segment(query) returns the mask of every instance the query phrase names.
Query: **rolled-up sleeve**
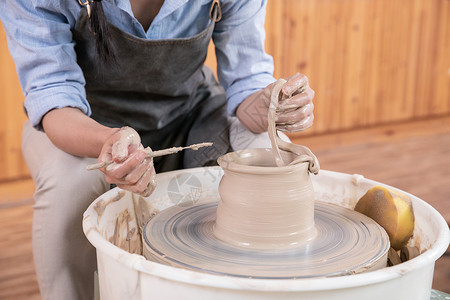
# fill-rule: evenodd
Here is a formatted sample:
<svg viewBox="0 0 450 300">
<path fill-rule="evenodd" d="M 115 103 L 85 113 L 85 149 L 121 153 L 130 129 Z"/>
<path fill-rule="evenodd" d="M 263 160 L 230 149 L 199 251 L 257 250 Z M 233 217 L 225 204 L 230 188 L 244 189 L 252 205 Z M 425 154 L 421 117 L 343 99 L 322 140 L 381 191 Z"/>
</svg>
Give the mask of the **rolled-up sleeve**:
<svg viewBox="0 0 450 300">
<path fill-rule="evenodd" d="M 76 57 L 69 18 L 57 7 L 59 1 L 16 0 L 12 1 L 0 0 L 0 18 L 5 29 L 10 52 L 14 60 L 19 79 L 25 98 L 24 106 L 28 116 L 34 126 L 39 128 L 43 117 L 47 112 L 55 108 L 70 107 L 78 108 L 87 115 L 92 114 L 86 98 L 84 86 L 85 81 L 81 70 L 76 61 Z"/>
<path fill-rule="evenodd" d="M 217 63 L 218 63 L 217 71 L 219 80 L 226 90 L 228 102 L 228 112 L 233 116 L 238 105 L 247 97 L 258 90 L 262 89 L 274 81 L 273 74 L 274 67 L 272 57 L 265 52 L 264 48 L 265 34 L 264 25 L 267 1 L 251 0 L 253 1 L 242 0 L 240 1 L 223 1 L 222 9 L 223 17 L 216 25 L 213 35 L 213 39 L 216 50 Z"/>
</svg>

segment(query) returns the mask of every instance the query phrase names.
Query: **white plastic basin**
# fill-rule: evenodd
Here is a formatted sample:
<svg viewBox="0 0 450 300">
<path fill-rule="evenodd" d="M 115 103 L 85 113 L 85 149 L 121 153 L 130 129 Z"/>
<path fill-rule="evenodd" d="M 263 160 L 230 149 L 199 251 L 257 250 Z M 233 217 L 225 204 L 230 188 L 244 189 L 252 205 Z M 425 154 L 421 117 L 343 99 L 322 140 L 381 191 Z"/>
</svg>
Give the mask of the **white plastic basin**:
<svg viewBox="0 0 450 300">
<path fill-rule="evenodd" d="M 218 299 L 342 299 L 430 299 L 430 295 L 435 261 L 445 252 L 449 244 L 449 228 L 443 217 L 432 207 L 422 200 L 410 194 L 416 218 L 414 237 L 409 244 L 419 246 L 422 252 L 418 257 L 396 266 L 359 274 L 339 277 L 287 280 L 267 280 L 244 278 L 225 277 L 175 268 L 149 261 L 139 254 L 132 254 L 114 245 L 110 240 L 117 228 L 116 221 L 127 210 L 127 232 L 121 235 L 126 237 L 128 232 L 137 232 L 135 206 L 139 197 L 116 188 L 102 195 L 91 204 L 84 214 L 83 229 L 88 239 L 96 249 L 97 255 L 100 295 L 102 299 Z M 158 187 L 151 196 L 142 200 L 160 210 L 176 204 L 181 200 L 183 205 L 190 205 L 186 201 L 196 202 L 197 197 L 217 196 L 217 187 L 223 172 L 219 167 L 207 167 L 162 173 L 157 175 Z M 351 175 L 321 170 L 319 175 L 311 177 L 317 199 L 338 204 L 352 209 L 359 198 L 372 186 L 382 184 L 378 182 L 366 179 L 359 175 Z M 138 242 L 139 235 L 128 235 L 127 243 Z M 192 183 L 196 192 L 189 198 L 179 196 L 192 190 Z M 182 186 L 189 177 L 191 185 Z"/>
</svg>

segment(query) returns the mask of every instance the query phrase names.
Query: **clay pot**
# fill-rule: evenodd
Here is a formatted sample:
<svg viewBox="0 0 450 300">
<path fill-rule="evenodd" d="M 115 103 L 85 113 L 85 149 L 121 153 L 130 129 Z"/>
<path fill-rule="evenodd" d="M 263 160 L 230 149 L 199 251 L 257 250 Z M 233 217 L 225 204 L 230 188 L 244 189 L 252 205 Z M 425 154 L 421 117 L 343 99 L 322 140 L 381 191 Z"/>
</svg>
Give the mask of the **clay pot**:
<svg viewBox="0 0 450 300">
<path fill-rule="evenodd" d="M 277 167 L 271 149 L 247 149 L 239 151 L 228 153 L 218 159 L 218 163 L 225 172 L 219 186 L 219 192 L 221 200 L 218 206 L 216 222 L 214 232 L 217 238 L 228 243 L 248 248 L 259 249 L 272 249 L 295 246 L 313 239 L 317 233 L 314 224 L 314 193 L 308 170 L 309 161 L 298 161 L 299 156 L 289 152 L 282 151 L 283 158 L 287 165 L 282 167 Z"/>
</svg>

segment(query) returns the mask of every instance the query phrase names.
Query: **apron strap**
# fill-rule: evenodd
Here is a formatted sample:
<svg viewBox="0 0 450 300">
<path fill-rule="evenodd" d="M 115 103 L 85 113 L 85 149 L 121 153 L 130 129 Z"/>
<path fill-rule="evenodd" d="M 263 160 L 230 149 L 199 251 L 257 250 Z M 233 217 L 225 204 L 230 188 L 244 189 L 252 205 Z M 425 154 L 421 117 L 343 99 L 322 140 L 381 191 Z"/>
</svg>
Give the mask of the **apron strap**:
<svg viewBox="0 0 450 300">
<path fill-rule="evenodd" d="M 210 13 L 209 16 L 211 20 L 214 20 L 215 18 L 215 22 L 217 22 L 221 20 L 222 16 L 222 14 L 220 0 L 213 0 L 213 2 L 210 9 Z"/>
</svg>

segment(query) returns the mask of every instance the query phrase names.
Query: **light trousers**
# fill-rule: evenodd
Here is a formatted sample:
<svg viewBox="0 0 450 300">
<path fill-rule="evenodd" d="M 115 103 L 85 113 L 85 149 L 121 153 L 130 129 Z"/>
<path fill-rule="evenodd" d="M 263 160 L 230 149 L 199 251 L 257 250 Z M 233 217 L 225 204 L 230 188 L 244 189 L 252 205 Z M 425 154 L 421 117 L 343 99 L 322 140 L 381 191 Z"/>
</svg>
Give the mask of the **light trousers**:
<svg viewBox="0 0 450 300">
<path fill-rule="evenodd" d="M 42 299 L 47 300 L 63 299 L 67 300 L 94 299 L 94 272 L 96 268 L 95 248 L 88 242 L 82 230 L 82 216 L 87 207 L 99 196 L 109 190 L 110 186 L 106 181 L 104 175 L 99 170 L 88 171 L 84 168 L 89 164 L 95 163 L 96 159 L 78 157 L 67 153 L 54 146 L 45 133 L 37 131 L 28 120 L 24 126 L 22 140 L 22 151 L 32 177 L 35 183 L 33 226 L 32 232 L 33 252 L 36 272 Z M 252 148 L 270 147 L 270 143 L 267 133 L 261 134 L 254 134 L 245 129 L 234 116 L 230 121 L 230 140 L 233 150 Z"/>
</svg>

